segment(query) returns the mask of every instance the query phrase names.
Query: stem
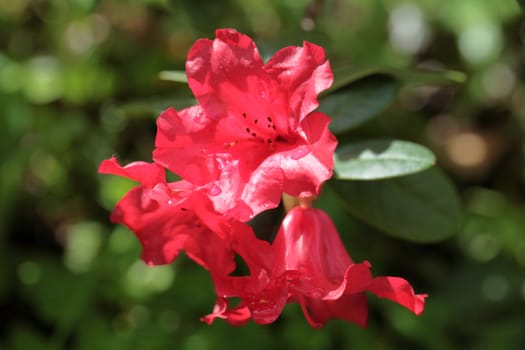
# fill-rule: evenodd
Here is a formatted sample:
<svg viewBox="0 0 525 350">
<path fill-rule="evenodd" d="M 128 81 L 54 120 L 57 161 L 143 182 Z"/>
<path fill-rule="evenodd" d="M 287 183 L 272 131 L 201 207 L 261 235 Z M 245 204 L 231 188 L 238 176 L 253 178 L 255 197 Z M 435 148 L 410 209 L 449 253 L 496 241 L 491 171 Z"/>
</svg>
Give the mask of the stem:
<svg viewBox="0 0 525 350">
<path fill-rule="evenodd" d="M 312 203 L 318 198 L 316 196 L 302 197 L 297 197 L 291 196 L 285 193 L 283 193 L 283 197 L 282 195 L 284 207 L 286 212 L 288 212 L 293 208 L 298 206 L 302 208 L 308 208 L 312 207 Z"/>
</svg>

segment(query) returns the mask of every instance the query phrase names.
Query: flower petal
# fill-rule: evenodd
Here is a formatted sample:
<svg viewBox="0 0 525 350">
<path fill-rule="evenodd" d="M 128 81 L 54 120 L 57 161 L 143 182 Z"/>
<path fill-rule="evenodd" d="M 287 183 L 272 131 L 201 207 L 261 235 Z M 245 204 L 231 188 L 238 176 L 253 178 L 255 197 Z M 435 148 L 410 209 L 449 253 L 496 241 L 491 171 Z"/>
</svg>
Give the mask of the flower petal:
<svg viewBox="0 0 525 350">
<path fill-rule="evenodd" d="M 151 190 L 144 187 L 136 187 L 130 191 L 120 200 L 112 214 L 111 218 L 113 222 L 123 223 L 131 230 L 135 233 L 143 248 L 142 255 L 142 259 L 149 265 L 154 265 L 167 264 L 175 260 L 181 250 L 185 246 L 188 236 L 176 229 L 175 230 L 169 229 L 175 216 L 181 224 L 177 227 L 185 227 L 187 223 L 192 222 L 191 214 L 181 210 L 178 216 L 174 213 L 168 205 L 163 205 L 151 198 Z"/>
<path fill-rule="evenodd" d="M 227 299 L 218 297 L 212 313 L 205 316 L 201 317 L 201 321 L 211 325 L 216 318 L 221 318 L 226 320 L 230 324 L 236 326 L 241 326 L 249 322 L 251 315 L 250 310 L 245 306 L 238 306 L 229 310 L 228 307 L 229 303 Z"/>
<path fill-rule="evenodd" d="M 321 113 L 312 113 L 303 121 L 302 126 L 303 131 L 308 141 L 303 144 L 299 143 L 293 148 L 281 153 L 277 153 L 273 155 L 275 159 L 284 173 L 283 191 L 293 196 L 313 196 L 318 195 L 322 184 L 332 176 L 333 170 L 333 153 L 337 145 L 337 141 L 334 136 L 328 129 L 330 118 Z"/>
<path fill-rule="evenodd" d="M 380 298 L 385 298 L 395 302 L 405 307 L 413 312 L 414 314 L 419 315 L 423 312 L 426 294 L 415 294 L 411 285 L 405 279 L 398 277 L 392 277 L 378 277 L 374 278 L 371 285 L 368 290 Z"/>
<path fill-rule="evenodd" d="M 361 327 L 365 328 L 367 324 L 368 314 L 368 305 L 365 293 L 357 293 L 355 294 L 343 295 L 340 299 L 332 301 L 328 301 L 312 298 L 301 297 L 300 300 L 301 307 L 304 315 L 310 325 L 315 328 L 321 328 L 329 319 L 341 319 L 358 325 Z"/>
<path fill-rule="evenodd" d="M 141 258 L 149 265 L 158 265 L 170 263 L 176 259 L 182 249 L 194 261 L 216 275 L 226 275 L 235 269 L 234 256 L 230 241 L 224 238 L 230 235 L 228 231 L 233 229 L 224 217 L 215 213 L 206 195 L 198 191 L 188 190 L 188 184 L 183 181 L 169 184 L 158 184 L 152 189 L 141 186 L 135 188 L 128 192 L 124 198 L 120 200 L 112 214 L 112 220 L 123 224 L 133 231 L 139 240 L 143 249 Z M 207 223 L 216 221 L 215 215 L 224 220 L 221 226 L 217 225 L 213 228 L 223 232 L 216 232 L 208 227 Z"/>
<path fill-rule="evenodd" d="M 157 147 L 153 153 L 153 159 L 157 162 L 185 179 L 196 185 L 209 187 L 209 193 L 217 211 L 245 222 L 261 211 L 275 207 L 279 204 L 282 192 L 283 173 L 279 165 L 263 163 L 268 154 L 267 146 L 261 147 L 250 142 L 243 142 L 228 144 L 217 143 L 206 139 L 204 131 L 195 133 L 186 133 L 181 121 L 185 116 L 184 111 L 177 113 L 173 110 L 168 110 L 161 115 L 158 122 Z"/>
<path fill-rule="evenodd" d="M 351 264 L 345 272 L 344 278 L 340 286 L 336 289 L 331 290 L 327 294 L 323 296 L 322 300 L 336 300 L 340 298 L 345 294 L 351 294 L 364 292 L 370 285 L 372 281 L 372 275 L 370 269 L 370 264 L 366 261 L 358 264 Z"/>
<path fill-rule="evenodd" d="M 141 183 L 145 186 L 152 186 L 158 183 L 165 181 L 165 173 L 163 168 L 157 164 L 138 161 L 137 162 L 133 162 L 123 167 L 119 163 L 117 159 L 114 157 L 102 161 L 97 171 L 102 174 L 111 174 L 125 177 Z"/>
<path fill-rule="evenodd" d="M 189 86 L 210 119 L 218 120 L 220 133 L 217 137 L 223 137 L 223 142 L 245 139 L 265 139 L 274 137 L 276 131 L 270 127 L 266 129 L 266 121 L 268 117 L 273 118 L 272 124 L 279 130 L 287 131 L 288 127 L 289 107 L 287 103 L 286 96 L 279 87 L 278 83 L 263 70 L 263 62 L 255 45 L 249 37 L 232 29 L 224 29 L 216 31 L 216 39 L 212 40 L 205 39 L 197 41 L 190 50 L 186 65 Z"/>
<path fill-rule="evenodd" d="M 281 87 L 284 91 L 289 91 L 289 103 L 294 114 L 298 117 L 298 121 L 302 120 L 306 115 L 316 109 L 319 104 L 316 96 L 322 91 L 328 88 L 333 83 L 333 74 L 323 48 L 314 44 L 308 42 L 304 42 L 302 47 L 287 47 L 280 50 L 269 60 L 265 66 L 265 70 L 271 76 L 278 80 Z"/>
<path fill-rule="evenodd" d="M 197 185 L 203 185 L 215 181 L 219 175 L 219 168 L 214 156 L 218 149 L 218 145 L 213 142 L 213 135 L 208 128 L 204 128 L 203 125 L 207 126 L 210 121 L 203 121 L 203 124 L 195 122 L 195 119 L 202 118 L 203 113 L 201 107 L 195 106 L 177 112 L 171 108 L 162 113 L 157 120 L 156 148 L 153 153 L 153 157 L 154 161 L 190 182 Z"/>
<path fill-rule="evenodd" d="M 321 295 L 338 287 L 344 278 L 345 272 L 353 263 L 345 248 L 333 223 L 328 215 L 320 209 L 295 207 L 285 217 L 273 244 L 276 256 L 275 274 L 293 271 L 299 273 L 298 277 L 304 278 L 301 284 L 305 291 L 312 289 L 325 291 Z"/>
</svg>

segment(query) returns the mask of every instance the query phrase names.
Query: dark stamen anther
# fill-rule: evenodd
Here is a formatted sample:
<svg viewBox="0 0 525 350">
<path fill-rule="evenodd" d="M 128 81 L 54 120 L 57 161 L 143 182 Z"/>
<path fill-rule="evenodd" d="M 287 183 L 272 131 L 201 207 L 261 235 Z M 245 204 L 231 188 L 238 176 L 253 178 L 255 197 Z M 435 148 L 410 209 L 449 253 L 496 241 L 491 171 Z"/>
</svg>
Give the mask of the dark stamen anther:
<svg viewBox="0 0 525 350">
<path fill-rule="evenodd" d="M 258 122 L 257 118 L 256 120 L 255 118 L 254 123 L 257 124 Z"/>
<path fill-rule="evenodd" d="M 182 211 L 186 211 L 189 209 L 182 207 L 179 209 Z"/>
<path fill-rule="evenodd" d="M 276 130 L 276 126 L 274 125 L 272 125 L 273 130 Z"/>
<path fill-rule="evenodd" d="M 243 118 L 244 118 L 248 117 L 246 115 L 246 113 L 242 113 Z"/>
<path fill-rule="evenodd" d="M 272 122 L 272 118 L 271 117 L 267 117 L 267 120 L 270 122 Z"/>
<path fill-rule="evenodd" d="M 273 142 L 271 141 L 273 140 L 269 139 L 267 141 L 269 144 Z"/>
<path fill-rule="evenodd" d="M 257 136 L 256 133 L 251 133 L 252 136 L 255 137 Z"/>
<path fill-rule="evenodd" d="M 251 132 L 250 128 L 247 127 L 246 130 L 247 133 L 250 133 Z"/>
</svg>

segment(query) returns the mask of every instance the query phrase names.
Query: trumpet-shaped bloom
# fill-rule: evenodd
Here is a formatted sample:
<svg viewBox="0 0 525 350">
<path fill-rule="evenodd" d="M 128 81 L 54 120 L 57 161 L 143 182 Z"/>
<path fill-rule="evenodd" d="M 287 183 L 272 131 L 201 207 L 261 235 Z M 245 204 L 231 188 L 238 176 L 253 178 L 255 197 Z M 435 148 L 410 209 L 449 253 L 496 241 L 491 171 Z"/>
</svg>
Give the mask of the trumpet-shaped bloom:
<svg viewBox="0 0 525 350">
<path fill-rule="evenodd" d="M 372 277 L 369 262 L 354 263 L 344 247 L 333 223 L 327 214 L 318 209 L 296 207 L 287 214 L 273 244 L 274 260 L 271 275 L 267 280 L 258 279 L 259 294 L 238 292 L 231 295 L 241 298 L 241 303 L 229 311 L 226 299 L 219 299 L 213 313 L 203 318 L 207 322 L 212 322 L 215 317 L 225 318 L 231 324 L 242 324 L 252 316 L 257 323 L 272 323 L 279 315 L 285 302 L 299 302 L 307 321 L 314 327 L 320 327 L 330 319 L 341 319 L 366 327 L 368 312 L 366 291 L 398 303 L 418 315 L 423 311 L 425 294 L 415 294 L 408 281 L 398 277 Z M 265 318 L 259 317 L 263 310 Z"/>
<path fill-rule="evenodd" d="M 314 112 L 318 105 L 317 95 L 331 85 L 333 79 L 331 70 L 324 51 L 321 47 L 305 42 L 302 47 L 287 47 L 277 52 L 267 63 L 263 62 L 253 41 L 247 36 L 230 29 L 217 30 L 215 40 L 202 39 L 197 41 L 189 52 L 186 67 L 189 85 L 199 104 L 180 111 L 169 109 L 160 116 L 157 123 L 158 129 L 153 157 L 155 161 L 195 185 L 208 185 L 211 198 L 217 210 L 244 221 L 264 210 L 278 205 L 282 192 L 297 196 L 311 196 L 317 194 L 322 183 L 332 175 L 333 154 L 337 141 L 328 129 L 329 117 L 319 112 Z"/>
</svg>

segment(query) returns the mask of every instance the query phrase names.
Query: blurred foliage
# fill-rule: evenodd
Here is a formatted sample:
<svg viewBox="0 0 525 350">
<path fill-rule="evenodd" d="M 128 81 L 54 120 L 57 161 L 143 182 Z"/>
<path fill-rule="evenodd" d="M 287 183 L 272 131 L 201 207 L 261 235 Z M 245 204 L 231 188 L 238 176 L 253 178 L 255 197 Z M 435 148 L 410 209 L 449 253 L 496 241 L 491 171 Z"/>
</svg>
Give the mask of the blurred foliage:
<svg viewBox="0 0 525 350">
<path fill-rule="evenodd" d="M 280 1 L 128 0 L 0 0 L 0 170 L 0 349 L 247 349 L 342 349 L 525 349 L 525 141 L 525 99 L 524 66 L 525 25 L 518 1 L 470 0 L 284 0 Z M 362 221 L 351 218 L 332 187 L 327 186 L 317 204 L 330 211 L 355 261 L 371 260 L 375 274 L 405 275 L 419 291 L 430 294 L 424 315 L 416 317 L 400 307 L 370 297 L 371 312 L 368 330 L 334 320 L 321 330 L 310 329 L 296 304 L 288 307 L 275 325 L 233 328 L 220 321 L 209 327 L 199 322 L 199 317 L 209 312 L 215 299 L 207 273 L 183 257 L 173 265 L 147 269 L 138 258 L 141 249 L 131 232 L 108 223 L 108 212 L 132 184 L 129 180 L 95 174 L 99 161 L 117 153 L 123 162 L 151 159 L 157 113 L 171 105 L 180 108 L 194 102 L 186 85 L 158 79 L 159 71 L 182 70 L 189 46 L 199 37 L 211 37 L 218 27 L 233 27 L 254 37 L 265 58 L 279 48 L 309 40 L 325 47 L 334 67 L 386 67 L 351 93 L 362 109 L 338 112 L 355 114 L 360 121 L 349 126 L 339 121 L 341 143 L 387 136 L 423 144 L 437 155 L 437 162 L 454 181 L 464 207 L 463 225 L 458 234 L 441 243 L 417 244 L 386 235 L 364 222 L 371 213 L 354 203 Z M 400 72 L 414 67 L 463 71 L 469 78 L 462 86 L 388 74 L 387 68 Z M 399 225 L 409 225 L 417 211 L 388 217 Z M 424 200 L 432 208 L 431 182 Z M 446 230 L 446 221 L 438 215 L 437 227 Z M 381 115 L 370 121 L 368 108 Z M 397 203 L 381 203 L 394 209 Z"/>
</svg>

